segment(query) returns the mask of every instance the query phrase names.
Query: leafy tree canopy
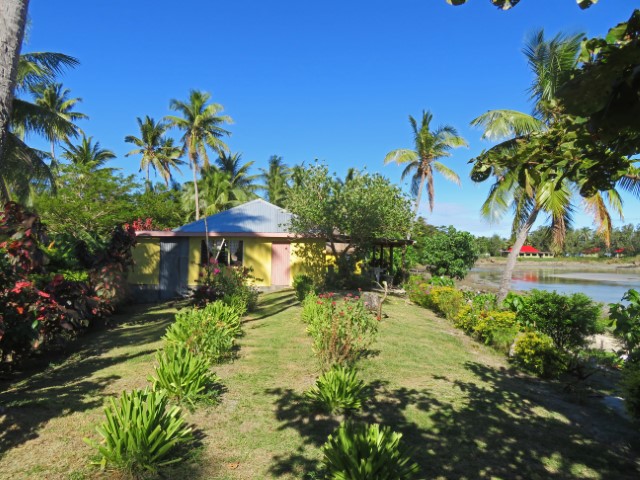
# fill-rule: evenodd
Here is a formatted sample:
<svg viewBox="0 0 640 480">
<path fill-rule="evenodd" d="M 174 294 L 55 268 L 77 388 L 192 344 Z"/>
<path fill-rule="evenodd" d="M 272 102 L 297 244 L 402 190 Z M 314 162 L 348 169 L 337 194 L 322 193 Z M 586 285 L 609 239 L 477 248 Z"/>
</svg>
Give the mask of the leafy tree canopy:
<svg viewBox="0 0 640 480">
<path fill-rule="evenodd" d="M 581 67 L 573 71 L 570 79 L 557 93 L 561 105 L 569 114 L 588 119 L 587 129 L 608 145 L 622 154 L 633 155 L 640 153 L 640 10 L 635 10 L 629 20 L 610 29 L 606 37 L 587 39 L 583 41 L 580 55 Z"/>
<path fill-rule="evenodd" d="M 433 275 L 444 276 L 460 279 L 464 278 L 468 272 L 472 268 L 479 256 L 476 240 L 474 236 L 467 232 L 456 230 L 453 226 L 447 228 L 441 227 L 434 233 L 419 239 L 419 243 L 423 244 L 423 255 L 420 262 L 427 266 L 427 270 Z"/>
<path fill-rule="evenodd" d="M 330 174 L 326 165 L 318 164 L 300 171 L 298 181 L 289 192 L 285 206 L 294 216 L 291 229 L 299 235 L 328 239 L 336 257 L 345 255 L 349 250 L 364 250 L 375 238 L 401 239 L 406 237 L 411 224 L 411 201 L 398 187 L 379 174 L 355 173 L 347 180 L 343 181 Z M 345 234 L 348 238 L 348 248 L 341 253 L 337 253 L 336 244 L 342 242 Z"/>
</svg>

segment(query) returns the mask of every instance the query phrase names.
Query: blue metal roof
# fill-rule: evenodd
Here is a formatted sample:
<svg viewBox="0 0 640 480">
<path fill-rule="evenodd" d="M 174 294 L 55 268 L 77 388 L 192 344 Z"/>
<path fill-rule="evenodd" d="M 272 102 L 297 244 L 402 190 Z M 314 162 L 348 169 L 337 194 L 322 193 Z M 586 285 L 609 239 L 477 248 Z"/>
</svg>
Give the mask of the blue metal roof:
<svg viewBox="0 0 640 480">
<path fill-rule="evenodd" d="M 290 223 L 292 214 L 285 210 L 262 199 L 257 199 L 211 216 L 207 217 L 208 232 L 243 233 L 290 233 Z M 204 218 L 174 229 L 173 232 L 192 233 L 205 233 Z"/>
</svg>

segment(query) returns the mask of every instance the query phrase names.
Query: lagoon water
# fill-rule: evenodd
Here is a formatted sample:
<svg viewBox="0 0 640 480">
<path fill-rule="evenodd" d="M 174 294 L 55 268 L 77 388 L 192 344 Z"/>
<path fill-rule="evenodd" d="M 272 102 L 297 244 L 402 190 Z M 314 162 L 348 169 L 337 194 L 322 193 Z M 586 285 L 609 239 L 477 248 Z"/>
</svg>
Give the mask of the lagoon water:
<svg viewBox="0 0 640 480">
<path fill-rule="evenodd" d="M 596 301 L 606 304 L 620 302 L 622 296 L 628 289 L 632 288 L 640 291 L 640 274 L 627 272 L 622 268 L 605 272 L 548 268 L 519 268 L 514 271 L 512 279 L 512 289 L 524 291 L 534 289 L 547 290 L 565 294 L 578 293 L 584 293 Z M 502 273 L 502 267 L 483 266 L 474 268 L 469 274 L 470 280 L 479 283 L 499 284 Z"/>
</svg>

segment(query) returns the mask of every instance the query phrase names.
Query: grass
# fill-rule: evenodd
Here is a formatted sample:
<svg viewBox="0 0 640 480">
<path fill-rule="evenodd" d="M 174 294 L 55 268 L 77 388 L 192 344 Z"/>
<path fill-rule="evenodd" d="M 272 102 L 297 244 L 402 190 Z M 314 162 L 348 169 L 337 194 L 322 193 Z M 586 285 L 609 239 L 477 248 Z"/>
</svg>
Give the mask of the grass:
<svg viewBox="0 0 640 480">
<path fill-rule="evenodd" d="M 404 300 L 390 297 L 377 341 L 368 357 L 359 363 L 362 378 L 371 384 L 370 397 L 361 416 L 363 420 L 382 422 L 403 433 L 403 440 L 410 444 L 425 478 L 602 478 L 639 478 L 640 441 L 637 426 L 603 406 L 595 390 L 580 386 L 567 393 L 563 384 L 545 382 L 511 372 L 503 357 L 475 342 L 426 310 L 405 304 Z M 165 478 L 261 479 L 268 478 L 301 479 L 318 468 L 321 445 L 340 420 L 336 417 L 308 412 L 302 393 L 312 385 L 320 371 L 299 315 L 301 310 L 291 290 L 263 296 L 259 310 L 246 319 L 237 360 L 214 368 L 227 390 L 218 406 L 185 414 L 196 428 L 200 441 L 191 461 L 163 474 Z M 0 478 L 42 478 L 59 479 L 110 478 L 86 466 L 92 450 L 81 441 L 84 436 L 95 437 L 94 426 L 103 419 L 102 408 L 107 398 L 125 389 L 143 387 L 153 367 L 153 354 L 175 310 L 161 306 L 148 309 L 139 308 L 121 317 L 119 327 L 82 338 L 84 347 L 67 359 L 39 373 L 5 380 L 0 386 Z"/>
</svg>

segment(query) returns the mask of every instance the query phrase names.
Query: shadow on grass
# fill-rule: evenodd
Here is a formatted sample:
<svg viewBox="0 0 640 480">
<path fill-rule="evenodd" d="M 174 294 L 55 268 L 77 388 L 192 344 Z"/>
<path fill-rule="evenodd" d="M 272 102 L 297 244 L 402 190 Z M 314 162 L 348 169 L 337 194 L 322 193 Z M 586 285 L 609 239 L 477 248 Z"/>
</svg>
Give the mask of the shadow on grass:
<svg viewBox="0 0 640 480">
<path fill-rule="evenodd" d="M 130 322 L 125 322 L 122 314 L 119 323 L 113 328 L 88 334 L 76 340 L 68 349 L 65 356 L 58 355 L 48 358 L 44 355 L 38 363 L 20 371 L 14 372 L 0 384 L 0 457 L 8 450 L 38 436 L 38 431 L 52 419 L 96 408 L 104 404 L 104 389 L 120 378 L 116 375 L 96 376 L 97 372 L 117 364 L 128 362 L 153 353 L 155 348 L 144 348 L 145 345 L 159 340 L 173 317 L 173 313 L 153 312 L 135 316 Z M 111 356 L 106 354 L 116 348 L 122 348 L 124 353 Z M 135 352 L 128 352 L 124 349 L 137 348 Z"/>
<path fill-rule="evenodd" d="M 275 396 L 275 415 L 280 424 L 277 430 L 294 429 L 299 433 L 304 445 L 311 445 L 319 448 L 326 440 L 328 435 L 336 429 L 340 422 L 335 416 L 317 413 L 305 398 L 291 389 L 284 389 L 279 388 L 266 390 L 267 394 Z M 304 472 L 304 474 L 317 471 L 319 466 L 318 461 L 307 457 L 301 447 L 294 452 L 286 455 L 276 456 L 270 469 L 271 473 L 277 476 L 287 474 Z"/>
<path fill-rule="evenodd" d="M 261 302 L 259 306 L 259 311 L 260 315 L 256 317 L 250 317 L 242 323 L 248 323 L 268 318 L 276 315 L 286 310 L 299 303 L 294 292 L 287 292 L 287 294 L 278 296 L 271 297 L 264 302 Z"/>
<path fill-rule="evenodd" d="M 516 376 L 504 369 L 496 369 L 476 363 L 466 363 L 465 368 L 474 376 L 470 381 L 450 380 L 445 377 L 433 377 L 437 383 L 449 383 L 447 391 L 459 392 L 457 398 L 439 396 L 430 389 L 390 388 L 387 382 L 374 382 L 364 410 L 357 415 L 358 420 L 386 425 L 403 434 L 403 443 L 412 449 L 414 459 L 421 467 L 421 478 L 443 477 L 448 479 L 481 478 L 539 479 L 586 478 L 639 479 L 640 437 L 632 424 L 597 406 L 573 404 L 542 381 Z M 269 390 L 269 394 L 276 395 L 276 415 L 281 429 L 292 428 L 299 432 L 305 445 L 321 446 L 339 423 L 335 417 L 318 417 L 310 413 L 301 396 L 290 390 Z M 301 450 L 273 460 L 272 472 L 277 475 L 302 469 L 306 472 L 317 471 L 318 462 L 306 457 Z M 548 411 L 543 417 L 542 408 Z"/>
</svg>

